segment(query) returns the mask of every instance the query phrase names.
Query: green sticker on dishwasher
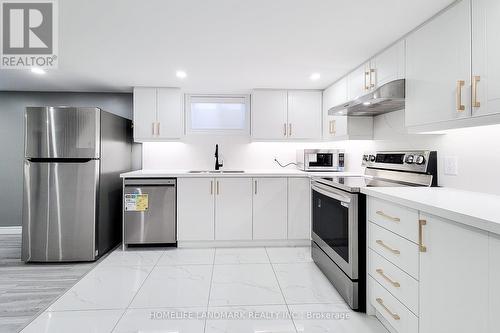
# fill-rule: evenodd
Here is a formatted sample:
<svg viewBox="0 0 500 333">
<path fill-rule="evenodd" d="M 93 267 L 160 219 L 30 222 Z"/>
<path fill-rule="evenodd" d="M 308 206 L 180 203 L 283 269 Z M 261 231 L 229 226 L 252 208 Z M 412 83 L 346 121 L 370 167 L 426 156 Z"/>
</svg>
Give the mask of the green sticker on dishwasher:
<svg viewBox="0 0 500 333">
<path fill-rule="evenodd" d="M 148 210 L 148 194 L 125 194 L 125 211 L 137 211 L 142 212 Z"/>
</svg>

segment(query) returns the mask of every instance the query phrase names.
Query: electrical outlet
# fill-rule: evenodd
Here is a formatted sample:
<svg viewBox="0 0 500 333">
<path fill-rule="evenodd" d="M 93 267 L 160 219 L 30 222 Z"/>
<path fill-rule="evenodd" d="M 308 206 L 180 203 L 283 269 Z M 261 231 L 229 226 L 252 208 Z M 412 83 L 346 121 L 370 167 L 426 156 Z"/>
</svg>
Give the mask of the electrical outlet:
<svg viewBox="0 0 500 333">
<path fill-rule="evenodd" d="M 455 156 L 445 156 L 444 159 L 444 174 L 447 175 L 454 175 L 454 176 L 458 175 L 458 158 Z"/>
</svg>

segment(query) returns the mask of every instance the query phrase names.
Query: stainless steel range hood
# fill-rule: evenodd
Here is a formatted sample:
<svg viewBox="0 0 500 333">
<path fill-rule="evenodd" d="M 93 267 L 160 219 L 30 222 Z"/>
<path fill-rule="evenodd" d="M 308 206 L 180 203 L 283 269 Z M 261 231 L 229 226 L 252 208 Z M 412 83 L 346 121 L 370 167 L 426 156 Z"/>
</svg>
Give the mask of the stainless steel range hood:
<svg viewBox="0 0 500 333">
<path fill-rule="evenodd" d="M 327 114 L 334 116 L 374 116 L 403 109 L 405 106 L 405 79 L 398 79 L 400 80 L 395 80 L 381 86 L 375 90 L 352 101 L 330 108 Z"/>
</svg>

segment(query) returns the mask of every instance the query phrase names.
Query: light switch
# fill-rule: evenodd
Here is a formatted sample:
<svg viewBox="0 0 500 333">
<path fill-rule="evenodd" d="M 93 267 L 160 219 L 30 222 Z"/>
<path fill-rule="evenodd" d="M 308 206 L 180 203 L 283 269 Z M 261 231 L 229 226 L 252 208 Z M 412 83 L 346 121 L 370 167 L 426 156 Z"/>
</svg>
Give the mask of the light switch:
<svg viewBox="0 0 500 333">
<path fill-rule="evenodd" d="M 444 159 L 444 174 L 447 175 L 458 175 L 458 158 L 455 156 L 445 156 Z"/>
</svg>

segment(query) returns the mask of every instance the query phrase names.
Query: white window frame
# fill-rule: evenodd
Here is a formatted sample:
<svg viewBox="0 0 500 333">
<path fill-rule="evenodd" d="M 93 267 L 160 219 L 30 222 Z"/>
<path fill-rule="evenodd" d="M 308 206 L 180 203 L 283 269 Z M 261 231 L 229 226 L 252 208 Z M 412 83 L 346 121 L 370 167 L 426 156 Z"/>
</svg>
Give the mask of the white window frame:
<svg viewBox="0 0 500 333">
<path fill-rule="evenodd" d="M 227 135 L 250 136 L 250 95 L 242 94 L 235 95 L 205 94 L 185 94 L 185 113 L 186 135 Z M 243 101 L 245 105 L 245 127 L 242 129 L 207 129 L 199 130 L 191 128 L 191 102 L 194 98 L 198 101 L 204 101 L 214 103 L 220 103 L 229 102 L 240 103 Z"/>
</svg>

